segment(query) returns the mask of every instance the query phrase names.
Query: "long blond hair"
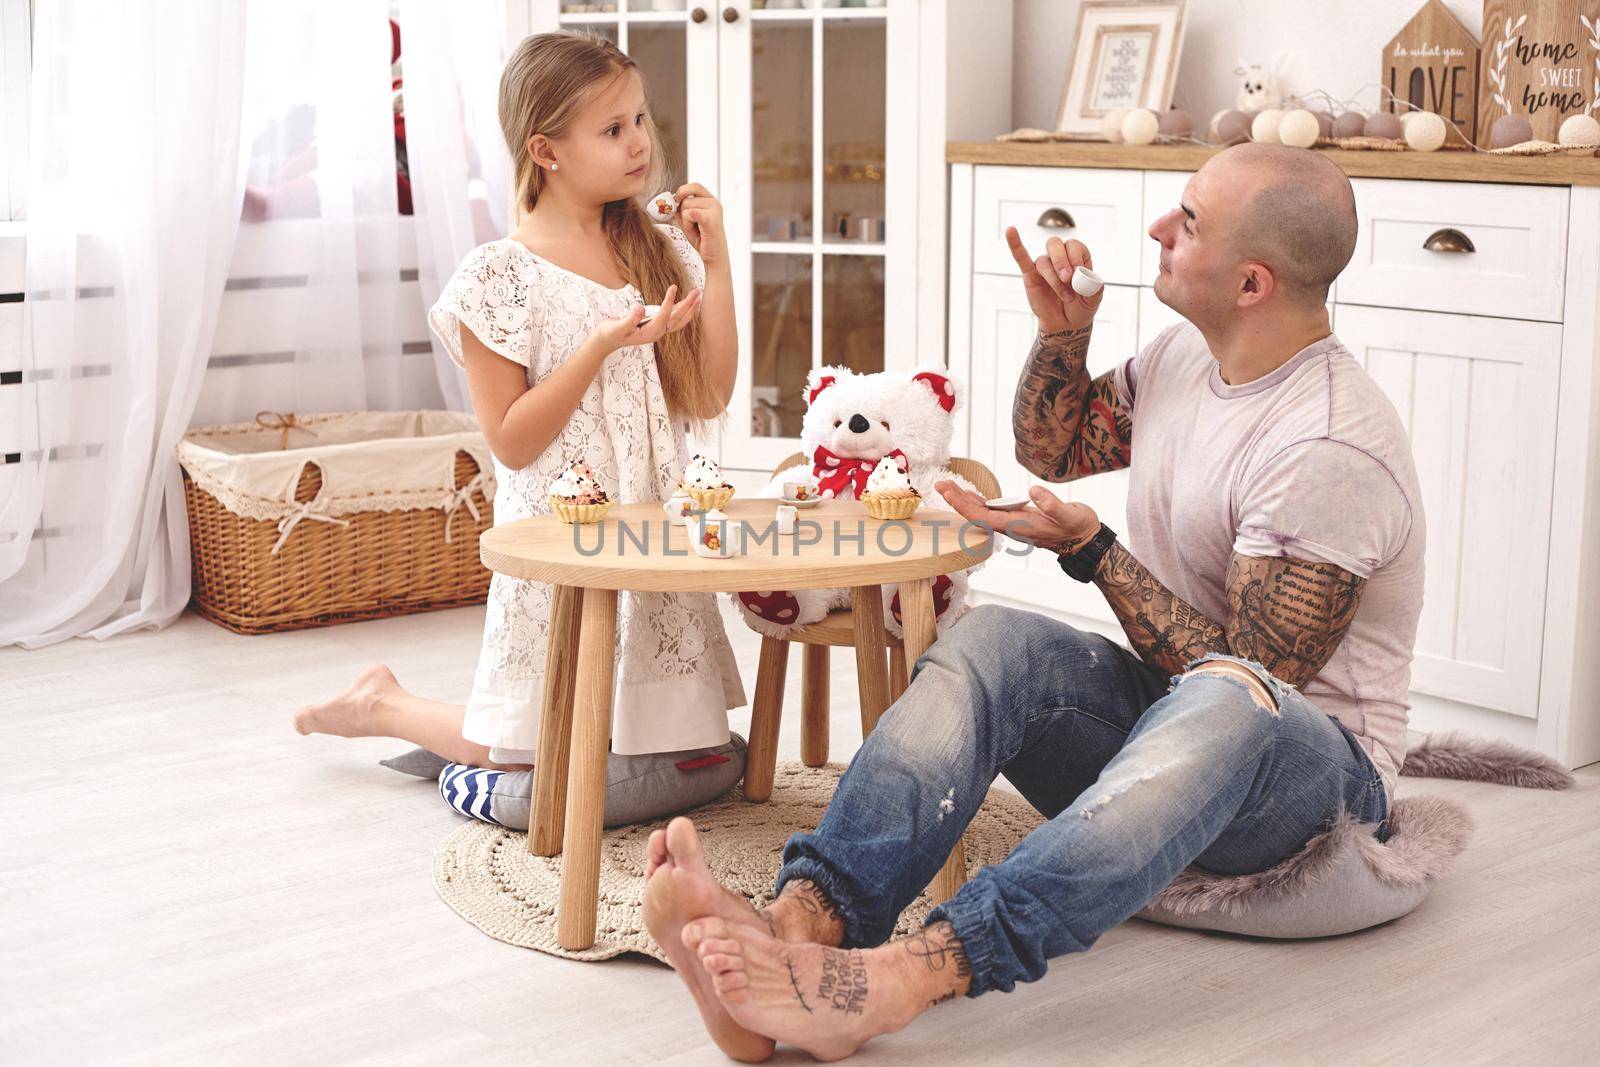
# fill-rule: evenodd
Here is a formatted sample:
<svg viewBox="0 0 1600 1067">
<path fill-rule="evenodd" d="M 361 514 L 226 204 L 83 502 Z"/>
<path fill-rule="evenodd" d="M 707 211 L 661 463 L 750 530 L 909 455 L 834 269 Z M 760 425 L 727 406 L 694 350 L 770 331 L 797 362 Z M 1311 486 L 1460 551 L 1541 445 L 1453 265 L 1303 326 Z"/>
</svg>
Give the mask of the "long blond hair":
<svg viewBox="0 0 1600 1067">
<path fill-rule="evenodd" d="M 514 226 L 519 225 L 535 205 L 548 177 L 532 158 L 527 143 L 536 132 L 555 139 L 566 134 L 594 89 L 639 67 L 612 42 L 600 37 L 568 32 L 554 32 L 525 37 L 511 53 L 500 79 L 498 105 L 499 120 L 514 166 Z M 646 303 L 660 303 L 669 286 L 676 285 L 680 300 L 693 287 L 684 263 L 635 199 L 608 202 L 603 209 L 602 224 L 613 253 L 626 278 L 638 288 Z M 670 412 L 699 426 L 719 413 L 723 407 L 705 374 L 700 355 L 703 334 L 698 317 L 682 330 L 664 335 L 654 346 L 663 390 Z M 648 195 L 657 191 L 665 170 L 657 129 L 647 111 L 645 120 L 652 147 L 646 190 Z"/>
</svg>

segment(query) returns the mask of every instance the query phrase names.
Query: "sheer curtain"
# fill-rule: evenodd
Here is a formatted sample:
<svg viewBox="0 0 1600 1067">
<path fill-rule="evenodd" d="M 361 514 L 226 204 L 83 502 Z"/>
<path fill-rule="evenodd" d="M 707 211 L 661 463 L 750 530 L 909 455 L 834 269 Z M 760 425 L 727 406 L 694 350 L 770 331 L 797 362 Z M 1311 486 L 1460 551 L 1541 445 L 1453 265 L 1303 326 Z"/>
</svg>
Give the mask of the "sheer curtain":
<svg viewBox="0 0 1600 1067">
<path fill-rule="evenodd" d="M 205 0 L 114 4 L 41 3 L 36 7 L 22 349 L 25 451 L 18 480 L 1 503 L 0 528 L 19 533 L 0 545 L 0 642 L 35 647 L 76 635 L 103 637 L 135 627 L 166 624 L 182 610 L 189 592 L 188 528 L 173 449 L 187 427 L 209 352 L 240 212 L 239 69 L 244 59 L 241 9 Z M 36 540 L 43 548 L 31 566 L 23 567 Z"/>
<path fill-rule="evenodd" d="M 399 0 L 414 219 L 399 215 L 390 0 L 133 0 L 110 6 L 60 1 L 39 4 L 35 37 L 23 339 L 25 459 L 0 512 L 0 530 L 21 532 L 0 543 L 0 642 L 34 647 L 75 635 L 102 637 L 136 627 L 167 625 L 182 611 L 190 592 L 188 530 L 174 446 L 190 424 L 248 420 L 265 407 L 301 412 L 469 406 L 461 377 L 426 329 L 423 313 L 471 246 L 504 234 L 510 167 L 495 118 L 505 9 L 495 0 L 448 5 Z"/>
<path fill-rule="evenodd" d="M 477 245 L 506 235 L 511 228 L 508 221 L 512 164 L 501 133 L 497 114 L 498 78 L 505 59 L 503 8 L 493 0 L 445 5 L 427 0 L 399 0 L 407 141 L 415 218 L 419 283 L 425 305 L 435 299 L 465 254 Z M 429 336 L 444 403 L 453 410 L 470 410 L 464 378 L 436 337 Z"/>
<path fill-rule="evenodd" d="M 417 315 L 402 282 L 402 221 L 398 210 L 388 0 L 249 0 L 243 73 L 246 186 L 241 231 L 231 273 L 234 290 L 265 310 L 252 318 L 246 351 L 229 353 L 235 365 L 286 369 L 290 390 L 271 392 L 269 401 L 299 413 L 440 406 L 430 374 L 426 391 L 418 392 L 402 364 L 404 314 Z M 285 375 L 266 371 L 222 376 L 208 392 L 202 422 L 247 421 L 266 404 L 258 382 L 282 382 Z"/>
</svg>

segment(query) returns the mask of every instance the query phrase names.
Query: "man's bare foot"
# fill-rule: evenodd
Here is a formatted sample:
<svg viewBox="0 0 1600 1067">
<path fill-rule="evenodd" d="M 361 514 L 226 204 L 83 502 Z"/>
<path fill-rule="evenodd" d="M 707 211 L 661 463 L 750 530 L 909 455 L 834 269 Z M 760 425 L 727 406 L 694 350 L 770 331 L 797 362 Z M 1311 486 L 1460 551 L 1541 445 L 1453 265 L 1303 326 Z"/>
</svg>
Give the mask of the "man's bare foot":
<svg viewBox="0 0 1600 1067">
<path fill-rule="evenodd" d="M 719 884 L 708 867 L 698 834 L 689 818 L 673 818 L 666 830 L 653 832 L 647 844 L 647 871 L 642 910 L 646 927 L 667 956 L 696 1003 L 708 1032 L 726 1055 L 744 1062 L 763 1062 L 774 1053 L 774 1040 L 747 1030 L 735 1022 L 717 998 L 711 980 L 694 951 L 685 945 L 681 935 L 685 924 L 703 916 L 714 916 L 731 928 L 758 930 L 771 935 L 777 931 L 768 919 L 756 911 L 750 903 Z"/>
<path fill-rule="evenodd" d="M 777 941 L 759 930 L 710 917 L 689 923 L 682 935 L 686 946 L 693 949 L 710 977 L 713 991 L 733 1021 L 745 1029 L 797 1046 L 823 1061 L 848 1057 L 875 1036 L 900 1030 L 934 1003 L 952 996 L 967 983 L 970 972 L 957 979 L 954 965 L 934 971 L 917 966 L 918 959 L 903 942 L 868 950 L 843 950 L 820 945 Z"/>
<path fill-rule="evenodd" d="M 294 728 L 301 734 L 323 733 L 346 737 L 372 736 L 374 732 L 374 710 L 381 697 L 400 691 L 400 686 L 392 672 L 385 665 L 375 664 L 364 669 L 350 688 L 331 700 L 302 707 L 293 717 Z"/>
</svg>

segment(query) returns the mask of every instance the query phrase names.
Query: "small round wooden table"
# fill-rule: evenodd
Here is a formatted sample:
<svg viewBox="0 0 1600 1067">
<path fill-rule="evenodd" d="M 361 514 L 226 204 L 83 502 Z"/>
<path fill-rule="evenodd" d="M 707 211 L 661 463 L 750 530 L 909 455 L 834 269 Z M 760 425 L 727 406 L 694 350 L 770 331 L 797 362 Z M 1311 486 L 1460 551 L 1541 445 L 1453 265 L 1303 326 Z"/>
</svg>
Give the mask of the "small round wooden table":
<svg viewBox="0 0 1600 1067">
<path fill-rule="evenodd" d="M 616 505 L 599 524 L 569 527 L 550 515 L 495 525 L 479 539 L 482 563 L 498 573 L 554 585 L 529 835 L 530 852 L 548 857 L 565 852 L 558 915 L 558 939 L 569 950 L 583 950 L 594 943 L 606 775 L 612 713 L 618 592 L 727 592 L 753 590 L 851 587 L 858 666 L 874 692 L 887 692 L 881 584 L 899 582 L 906 673 L 936 637 L 932 579 L 982 563 L 992 552 L 993 536 L 952 513 L 923 508 L 903 522 L 871 519 L 860 502 L 828 500 L 800 512 L 797 534 L 776 534 L 774 499 L 734 499 L 723 511 L 745 524 L 745 553 L 729 559 L 701 558 L 690 547 L 690 529 L 669 524 L 659 503 Z M 941 900 L 958 888 L 964 875 L 959 846 L 934 883 Z M 883 709 L 863 709 L 863 724 L 874 722 Z"/>
</svg>

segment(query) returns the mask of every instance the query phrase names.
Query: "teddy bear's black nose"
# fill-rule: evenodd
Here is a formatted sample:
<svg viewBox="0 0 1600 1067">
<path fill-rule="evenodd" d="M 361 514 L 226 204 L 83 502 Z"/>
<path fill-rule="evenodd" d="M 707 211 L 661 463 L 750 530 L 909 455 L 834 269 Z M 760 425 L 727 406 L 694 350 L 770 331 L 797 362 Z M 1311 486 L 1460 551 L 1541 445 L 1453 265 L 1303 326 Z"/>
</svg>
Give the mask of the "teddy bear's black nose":
<svg viewBox="0 0 1600 1067">
<path fill-rule="evenodd" d="M 870 422 L 862 415 L 858 413 L 852 416 L 849 422 L 849 429 L 855 433 L 865 433 L 870 427 Z"/>
</svg>

